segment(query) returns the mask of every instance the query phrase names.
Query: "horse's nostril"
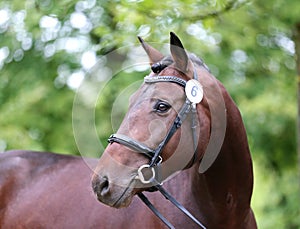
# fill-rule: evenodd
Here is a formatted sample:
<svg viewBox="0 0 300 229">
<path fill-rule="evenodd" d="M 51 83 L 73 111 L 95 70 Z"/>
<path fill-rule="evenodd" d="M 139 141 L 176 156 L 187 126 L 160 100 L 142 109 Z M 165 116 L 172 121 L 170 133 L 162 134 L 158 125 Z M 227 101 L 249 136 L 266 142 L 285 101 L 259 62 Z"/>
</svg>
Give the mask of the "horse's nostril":
<svg viewBox="0 0 300 229">
<path fill-rule="evenodd" d="M 107 177 L 105 176 L 101 179 L 100 180 L 100 184 L 99 189 L 100 187 L 100 192 L 101 196 L 102 196 L 106 195 L 109 191 L 109 182 Z"/>
<path fill-rule="evenodd" d="M 109 181 L 107 176 L 94 175 L 93 179 L 92 180 L 92 187 L 94 192 L 97 196 L 99 200 L 103 198 L 104 196 L 108 194 L 110 189 L 109 188 Z"/>
</svg>

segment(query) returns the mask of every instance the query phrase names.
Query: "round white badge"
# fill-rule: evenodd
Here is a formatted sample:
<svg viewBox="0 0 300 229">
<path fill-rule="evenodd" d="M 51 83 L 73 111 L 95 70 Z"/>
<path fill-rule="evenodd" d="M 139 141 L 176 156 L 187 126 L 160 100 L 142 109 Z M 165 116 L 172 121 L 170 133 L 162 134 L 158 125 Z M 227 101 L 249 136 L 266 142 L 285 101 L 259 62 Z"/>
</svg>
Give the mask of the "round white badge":
<svg viewBox="0 0 300 229">
<path fill-rule="evenodd" d="M 202 85 L 199 83 L 200 82 L 194 79 L 190 79 L 192 80 L 187 81 L 185 88 L 185 92 L 188 99 L 193 103 L 197 104 L 201 102 L 203 98 L 203 90 Z"/>
</svg>

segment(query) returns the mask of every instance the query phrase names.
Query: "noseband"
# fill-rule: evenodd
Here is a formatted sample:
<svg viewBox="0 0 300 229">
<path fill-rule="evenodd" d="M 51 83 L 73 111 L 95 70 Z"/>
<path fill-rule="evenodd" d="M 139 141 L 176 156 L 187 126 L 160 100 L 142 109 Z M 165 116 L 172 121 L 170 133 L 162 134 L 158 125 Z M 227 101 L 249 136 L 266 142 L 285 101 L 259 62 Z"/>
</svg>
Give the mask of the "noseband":
<svg viewBox="0 0 300 229">
<path fill-rule="evenodd" d="M 160 179 L 158 179 L 155 173 L 162 162 L 161 152 L 174 134 L 181 126 L 183 122 L 190 113 L 192 114 L 192 123 L 191 127 L 193 140 L 194 151 L 193 162 L 195 161 L 197 145 L 196 122 L 197 116 L 196 105 L 202 100 L 203 94 L 202 86 L 200 85 L 196 71 L 194 71 L 194 79 L 187 81 L 175 76 L 146 76 L 143 82 L 148 83 L 166 82 L 175 83 L 181 86 L 185 89 L 186 99 L 178 113 L 171 127 L 166 135 L 156 149 L 152 149 L 144 144 L 133 139 L 125 135 L 119 134 L 112 134 L 107 141 L 110 143 L 118 143 L 130 148 L 136 152 L 143 154 L 150 159 L 150 163 L 140 166 L 137 172 L 137 177 L 135 177 L 145 184 L 153 183 L 152 190 L 158 190 L 179 209 L 192 219 L 196 224 L 202 228 L 206 227 L 199 221 L 179 203 L 163 188 Z M 172 224 L 155 208 L 143 193 L 138 193 L 138 195 L 141 199 L 153 212 L 157 216 L 170 228 L 174 228 Z M 152 174 L 149 179 L 145 178 L 143 171 L 146 169 L 150 170 Z"/>
</svg>

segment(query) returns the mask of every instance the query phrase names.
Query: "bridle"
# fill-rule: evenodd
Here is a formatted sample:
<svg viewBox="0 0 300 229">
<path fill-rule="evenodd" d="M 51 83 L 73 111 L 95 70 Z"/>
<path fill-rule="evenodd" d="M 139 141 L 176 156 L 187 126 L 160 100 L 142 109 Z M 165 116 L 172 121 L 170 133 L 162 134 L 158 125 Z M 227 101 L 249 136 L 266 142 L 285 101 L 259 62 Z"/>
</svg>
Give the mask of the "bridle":
<svg viewBox="0 0 300 229">
<path fill-rule="evenodd" d="M 191 125 L 194 147 L 194 153 L 193 160 L 195 159 L 196 155 L 197 142 L 196 125 L 195 126 L 197 116 L 196 105 L 198 103 L 202 100 L 202 96 L 198 102 L 192 98 L 198 95 L 192 92 L 192 90 L 202 90 L 201 86 L 197 80 L 197 74 L 194 70 L 194 79 L 189 81 L 188 82 L 178 77 L 174 76 L 147 76 L 144 78 L 144 82 L 147 83 L 168 82 L 175 83 L 185 88 L 186 94 L 186 99 L 183 105 L 177 115 L 171 127 L 165 137 L 155 150 L 151 149 L 144 144 L 133 139 L 125 135 L 117 134 L 113 134 L 109 137 L 108 142 L 111 143 L 118 143 L 130 148 L 136 152 L 141 153 L 148 157 L 151 163 L 140 166 L 137 177 L 142 183 L 146 184 L 153 183 L 156 190 L 160 191 L 163 196 L 167 199 L 171 201 L 176 207 L 184 213 L 190 218 L 200 227 L 204 229 L 207 228 L 199 221 L 186 209 L 178 202 L 163 188 L 161 183 L 156 179 L 155 171 L 156 171 L 155 167 L 159 166 L 162 162 L 161 153 L 164 147 L 175 133 L 179 129 L 189 113 L 193 114 L 192 115 L 192 127 Z M 154 214 L 160 218 L 164 224 L 165 224 L 170 228 L 175 228 L 152 204 L 142 192 L 138 194 L 139 198 L 152 210 Z M 143 170 L 150 168 L 152 175 L 149 179 L 145 179 L 143 172 Z M 187 84 L 191 85 L 195 84 L 195 81 L 197 85 L 191 86 L 196 88 L 191 88 L 193 89 L 187 93 Z"/>
<path fill-rule="evenodd" d="M 160 82 L 166 82 L 175 83 L 181 86 L 185 89 L 186 99 L 178 113 L 171 127 L 164 138 L 156 149 L 152 149 L 144 144 L 133 139 L 125 135 L 119 134 L 112 134 L 107 141 L 110 143 L 118 143 L 130 148 L 136 152 L 143 154 L 150 159 L 150 163 L 140 166 L 137 172 L 136 179 L 139 179 L 142 183 L 147 184 L 151 183 L 153 185 L 150 190 L 154 191 L 158 190 L 167 199 L 197 224 L 201 228 L 205 229 L 206 227 L 198 220 L 163 188 L 160 179 L 156 177 L 156 172 L 162 161 L 161 155 L 162 151 L 171 138 L 181 126 L 183 122 L 190 113 L 192 116 L 192 123 L 191 127 L 192 133 L 194 150 L 193 161 L 196 159 L 197 141 L 196 124 L 197 116 L 196 105 L 202 100 L 203 94 L 202 86 L 199 84 L 197 73 L 194 69 L 194 79 L 187 81 L 175 76 L 147 76 L 144 78 L 144 82 L 150 84 Z M 154 214 L 162 220 L 162 222 L 170 228 L 175 228 L 152 204 L 144 194 L 141 192 L 137 194 L 141 200 L 152 210 Z M 149 178 L 145 178 L 144 174 L 145 170 L 150 170 L 152 174 Z"/>
</svg>

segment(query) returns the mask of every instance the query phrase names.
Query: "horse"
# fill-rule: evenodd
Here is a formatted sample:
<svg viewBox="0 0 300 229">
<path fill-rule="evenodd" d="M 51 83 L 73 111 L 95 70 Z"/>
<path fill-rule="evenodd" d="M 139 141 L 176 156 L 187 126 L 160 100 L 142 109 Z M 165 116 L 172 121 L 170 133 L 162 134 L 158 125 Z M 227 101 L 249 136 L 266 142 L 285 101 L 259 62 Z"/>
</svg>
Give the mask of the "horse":
<svg viewBox="0 0 300 229">
<path fill-rule="evenodd" d="M 45 152 L 37 152 L 20 150 L 7 152 L 0 154 L 0 228 L 161 228 L 199 228 L 199 221 L 204 228 L 256 228 L 255 217 L 250 205 L 253 186 L 252 163 L 245 130 L 240 113 L 233 101 L 221 83 L 213 77 L 201 59 L 186 52 L 180 40 L 175 34 L 171 33 L 170 45 L 171 55 L 166 57 L 143 40 L 139 39 L 149 58 L 152 71 L 138 90 L 130 99 L 129 109 L 117 133 L 109 138 L 109 143 L 100 159 L 69 156 Z M 141 200 L 145 202 L 154 212 L 150 211 Z M 176 201 L 175 207 L 169 200 Z"/>
<path fill-rule="evenodd" d="M 109 144 L 100 159 L 92 178 L 93 189 L 99 201 L 109 206 L 119 209 L 130 206 L 134 196 L 139 196 L 162 221 L 146 214 L 145 210 L 136 209 L 136 216 L 128 219 L 134 221 L 141 216 L 143 223 L 143 228 L 164 228 L 165 224 L 171 228 L 238 228 L 257 228 L 254 214 L 251 208 L 251 200 L 253 185 L 253 173 L 252 162 L 245 129 L 241 115 L 236 105 L 224 87 L 211 73 L 201 59 L 187 52 L 177 34 L 170 32 L 170 56 L 166 56 L 140 38 L 139 39 L 148 57 L 152 72 L 144 78 L 144 82 L 138 90 L 131 96 L 128 111 L 117 132 L 109 138 Z M 176 203 L 174 208 L 169 202 L 164 201 L 164 197 Z M 176 207 L 188 213 L 189 217 L 179 211 Z M 146 193 L 153 203 L 142 193 Z M 164 195 L 161 197 L 159 191 Z"/>
</svg>

